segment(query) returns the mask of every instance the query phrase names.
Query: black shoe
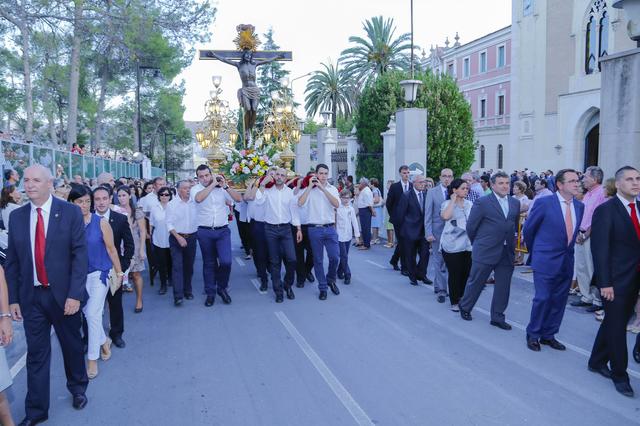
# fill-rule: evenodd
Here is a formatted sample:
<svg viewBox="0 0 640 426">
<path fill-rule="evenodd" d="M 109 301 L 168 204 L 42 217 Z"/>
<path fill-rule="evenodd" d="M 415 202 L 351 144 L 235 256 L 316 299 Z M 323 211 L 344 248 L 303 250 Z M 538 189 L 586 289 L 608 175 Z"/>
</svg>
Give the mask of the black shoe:
<svg viewBox="0 0 640 426">
<path fill-rule="evenodd" d="M 193 294 L 188 293 L 190 294 L 185 294 L 185 298 L 188 300 L 190 300 L 194 299 L 194 298 Z"/>
<path fill-rule="evenodd" d="M 603 307 L 602 306 L 592 305 L 588 307 L 587 307 L 585 311 L 591 313 L 595 313 L 595 312 L 603 309 Z"/>
<path fill-rule="evenodd" d="M 215 296 L 207 296 L 205 303 L 205 306 L 209 307 L 213 306 L 215 298 L 213 297 Z"/>
<path fill-rule="evenodd" d="M 84 408 L 87 404 L 88 400 L 84 394 L 75 394 L 77 395 L 73 395 L 73 402 L 72 404 L 74 409 L 80 410 Z"/>
<path fill-rule="evenodd" d="M 327 298 L 327 292 L 325 291 L 320 291 L 319 298 L 319 300 L 326 300 Z"/>
<path fill-rule="evenodd" d="M 397 263 L 395 263 L 391 261 L 389 263 L 392 265 L 393 269 L 393 270 L 397 271 L 401 270 L 400 269 Z"/>
<path fill-rule="evenodd" d="M 588 307 L 592 306 L 592 303 L 581 301 L 583 300 L 579 300 L 577 301 L 571 302 L 570 305 L 574 307 Z"/>
<path fill-rule="evenodd" d="M 614 382 L 614 385 L 617 391 L 623 395 L 629 397 L 633 397 L 634 393 L 633 389 L 628 382 Z"/>
<path fill-rule="evenodd" d="M 471 313 L 460 309 L 460 315 L 463 320 L 467 321 L 471 321 L 472 319 Z"/>
<path fill-rule="evenodd" d="M 43 418 L 35 419 L 30 419 L 26 418 L 21 421 L 18 426 L 34 426 L 44 422 L 48 420 L 48 417 L 41 417 Z"/>
<path fill-rule="evenodd" d="M 636 363 L 640 363 L 640 347 L 639 345 L 635 345 L 633 351 L 633 357 Z"/>
<path fill-rule="evenodd" d="M 304 282 L 298 282 L 297 284 L 296 282 L 296 287 L 299 288 L 303 288 L 305 284 Z"/>
<path fill-rule="evenodd" d="M 161 285 L 161 286 L 158 292 L 159 295 L 163 295 L 167 293 L 167 286 L 165 285 Z"/>
<path fill-rule="evenodd" d="M 338 279 L 344 279 L 344 274 L 342 273 L 338 273 L 337 276 Z"/>
<path fill-rule="evenodd" d="M 347 285 L 349 285 L 351 282 L 351 277 L 349 276 L 345 276 L 344 280 L 344 284 Z"/>
<path fill-rule="evenodd" d="M 267 280 L 263 280 L 265 281 L 261 281 L 261 284 L 259 290 L 261 292 L 266 292 L 268 289 L 268 284 Z"/>
<path fill-rule="evenodd" d="M 421 281 L 424 281 L 422 282 L 428 285 L 432 285 L 433 283 L 434 282 L 429 279 L 425 277 L 425 278 L 421 279 Z"/>
<path fill-rule="evenodd" d="M 401 271 L 401 275 L 405 276 L 409 276 L 409 275 L 408 271 Z"/>
<path fill-rule="evenodd" d="M 182 304 L 183 300 L 182 298 L 174 298 L 174 306 L 180 306 Z"/>
<path fill-rule="evenodd" d="M 125 348 L 126 344 L 124 340 L 123 340 L 121 336 L 116 336 L 118 337 L 112 337 L 112 342 L 116 347 L 121 348 Z"/>
<path fill-rule="evenodd" d="M 504 321 L 501 322 L 497 321 L 490 321 L 490 324 L 503 330 L 511 330 L 512 328 L 513 327 Z"/>
<path fill-rule="evenodd" d="M 444 303 L 446 299 L 445 295 L 441 294 L 439 295 L 438 295 L 437 299 L 438 303 Z"/>
<path fill-rule="evenodd" d="M 281 294 L 277 294 L 275 300 L 276 303 L 282 303 L 283 301 L 283 295 Z"/>
<path fill-rule="evenodd" d="M 593 367 L 590 365 L 588 365 L 588 369 L 592 372 L 597 373 L 608 379 L 611 379 L 612 373 L 610 369 L 605 365 L 598 367 Z"/>
<path fill-rule="evenodd" d="M 295 295 L 292 289 L 290 288 L 286 288 L 288 289 L 285 289 L 286 294 L 288 299 L 290 300 L 294 300 L 295 299 Z"/>
<path fill-rule="evenodd" d="M 219 289 L 221 290 L 217 290 L 217 293 L 221 298 L 224 304 L 231 304 L 232 301 L 226 289 Z"/>
<path fill-rule="evenodd" d="M 418 286 L 418 285 L 417 281 L 413 280 L 410 280 L 410 285 L 414 286 Z"/>
<path fill-rule="evenodd" d="M 137 308 L 138 307 L 134 308 L 134 313 L 141 313 L 143 311 L 143 307 Z"/>
<path fill-rule="evenodd" d="M 566 346 L 561 343 L 554 338 L 550 338 L 552 339 L 540 339 L 539 343 L 543 345 L 547 345 L 556 350 L 558 350 L 562 351 L 566 350 Z"/>
<path fill-rule="evenodd" d="M 306 277 L 306 280 L 310 282 L 311 283 L 312 283 L 316 280 L 315 279 L 312 273 L 310 272 L 309 272 Z"/>
<path fill-rule="evenodd" d="M 334 295 L 339 295 L 340 293 L 340 292 L 335 282 L 329 281 L 327 284 L 330 289 Z"/>
<path fill-rule="evenodd" d="M 541 351 L 541 347 L 539 342 L 537 338 L 534 338 L 527 336 L 527 346 L 530 350 L 538 352 Z"/>
</svg>

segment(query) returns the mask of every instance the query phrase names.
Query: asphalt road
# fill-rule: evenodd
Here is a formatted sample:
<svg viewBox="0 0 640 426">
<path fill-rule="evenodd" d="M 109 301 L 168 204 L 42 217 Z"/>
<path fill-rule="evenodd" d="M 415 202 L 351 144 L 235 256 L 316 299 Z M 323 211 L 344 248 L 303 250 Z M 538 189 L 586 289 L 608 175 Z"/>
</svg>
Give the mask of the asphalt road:
<svg viewBox="0 0 640 426">
<path fill-rule="evenodd" d="M 532 294 L 531 274 L 515 273 L 507 317 L 514 329 L 506 332 L 489 325 L 490 286 L 484 291 L 470 323 L 437 302 L 430 286 L 413 287 L 387 264 L 391 251 L 378 245 L 368 252 L 351 251 L 352 285 L 340 285 L 341 294 L 319 302 L 316 283 L 295 290 L 296 299 L 276 305 L 272 292 L 260 294 L 252 261 L 245 261 L 235 236 L 230 293 L 234 303 L 226 307 L 218 298 L 212 309 L 203 305 L 201 264 L 198 258 L 194 283 L 195 299 L 176 309 L 171 293 L 159 297 L 156 287 L 145 286 L 144 313 L 133 314 L 134 295 L 125 294 L 125 349 L 113 348 L 112 360 L 99 363 L 100 375 L 89 384 L 87 408 L 78 412 L 71 407 L 71 398 L 66 390 L 61 353 L 54 335 L 49 423 L 53 425 L 368 425 L 622 425 L 640 423 L 640 396 L 630 400 L 616 393 L 611 382 L 587 370 L 586 362 L 598 325 L 591 315 L 569 306 L 558 338 L 569 347 L 565 353 L 545 347 L 539 354 L 526 349 L 524 328 L 527 324 Z M 24 338 L 19 335 L 7 353 L 17 375 L 9 392 L 15 421 L 23 419 L 27 371 L 19 366 L 25 349 Z M 640 393 L 640 366 L 631 361 L 632 386 Z M 630 346 L 636 337 L 629 335 Z"/>
</svg>

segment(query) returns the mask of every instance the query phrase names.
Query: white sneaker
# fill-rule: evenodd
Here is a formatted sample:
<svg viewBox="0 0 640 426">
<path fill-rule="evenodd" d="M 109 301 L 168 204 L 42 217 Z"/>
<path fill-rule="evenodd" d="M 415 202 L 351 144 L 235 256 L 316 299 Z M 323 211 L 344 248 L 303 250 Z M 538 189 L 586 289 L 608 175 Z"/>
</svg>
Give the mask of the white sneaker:
<svg viewBox="0 0 640 426">
<path fill-rule="evenodd" d="M 451 311 L 455 312 L 459 312 L 460 311 L 459 307 L 460 306 L 456 304 L 451 306 Z"/>
</svg>

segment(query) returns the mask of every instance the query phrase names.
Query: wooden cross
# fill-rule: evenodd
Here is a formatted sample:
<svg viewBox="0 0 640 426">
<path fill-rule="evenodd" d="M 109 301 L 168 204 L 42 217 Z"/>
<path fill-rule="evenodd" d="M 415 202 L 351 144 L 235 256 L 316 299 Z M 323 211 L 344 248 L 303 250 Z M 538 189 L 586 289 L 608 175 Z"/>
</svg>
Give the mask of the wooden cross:
<svg viewBox="0 0 640 426">
<path fill-rule="evenodd" d="M 213 53 L 228 60 L 241 60 L 244 52 L 239 50 L 199 50 L 199 60 L 218 60 L 214 57 Z M 292 61 L 292 51 L 255 51 L 253 54 L 253 59 L 258 62 L 269 60 L 286 61 Z"/>
</svg>

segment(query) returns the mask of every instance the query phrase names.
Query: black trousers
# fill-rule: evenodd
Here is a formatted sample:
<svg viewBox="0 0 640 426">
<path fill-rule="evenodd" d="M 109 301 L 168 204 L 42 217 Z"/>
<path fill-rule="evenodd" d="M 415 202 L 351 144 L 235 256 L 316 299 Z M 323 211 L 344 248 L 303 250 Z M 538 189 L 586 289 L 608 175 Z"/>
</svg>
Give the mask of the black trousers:
<svg viewBox="0 0 640 426">
<path fill-rule="evenodd" d="M 249 222 L 244 222 L 240 221 L 240 213 L 234 209 L 235 219 L 236 217 L 236 222 L 239 234 L 244 251 L 247 256 L 251 253 L 252 242 L 251 241 L 251 231 Z"/>
<path fill-rule="evenodd" d="M 449 273 L 448 276 L 448 284 L 450 301 L 452 305 L 457 305 L 464 295 L 464 291 L 470 272 L 472 263 L 471 252 L 469 251 L 465 251 L 453 253 L 448 253 L 443 250 L 442 255 Z"/>
<path fill-rule="evenodd" d="M 80 309 L 75 315 L 65 316 L 63 308 L 57 304 L 50 288 L 46 289 L 38 287 L 34 289 L 34 298 L 28 311 L 23 310 L 25 335 L 27 343 L 27 394 L 25 402 L 25 409 L 27 418 L 32 419 L 47 417 L 48 413 L 50 396 L 51 326 L 53 326 L 61 347 L 63 358 L 68 390 L 72 395 L 85 393 L 88 384 L 82 340 L 80 333 L 81 323 Z"/>
<path fill-rule="evenodd" d="M 147 239 L 145 240 L 146 256 L 148 261 L 149 269 L 150 284 L 153 285 L 153 284 L 157 270 L 156 263 L 154 259 L 153 245 L 150 236 L 150 223 L 148 218 L 145 218 Z"/>
<path fill-rule="evenodd" d="M 263 283 L 268 280 L 267 273 L 269 261 L 268 252 L 268 247 L 265 232 L 265 224 L 264 222 L 252 220 L 250 224 L 250 228 L 252 235 L 251 239 L 253 252 L 253 259 L 257 274 Z"/>
<path fill-rule="evenodd" d="M 189 236 L 185 238 L 187 242 L 187 247 L 181 247 L 176 238 L 171 234 L 169 238 L 172 267 L 172 279 L 174 298 L 182 298 L 186 295 L 193 295 L 192 282 L 197 243 L 197 237 L 195 232 Z"/>
<path fill-rule="evenodd" d="M 110 290 L 107 291 L 107 300 L 109 308 L 110 325 L 109 336 L 113 339 L 121 337 L 124 331 L 124 318 L 122 302 L 123 289 L 121 285 L 116 292 L 112 295 Z"/>
<path fill-rule="evenodd" d="M 162 287 L 166 287 L 168 283 L 169 278 L 172 273 L 170 248 L 161 248 L 157 246 L 153 245 L 154 259 L 157 271 L 159 272 L 161 284 Z"/>
<path fill-rule="evenodd" d="M 284 261 L 285 267 L 285 271 L 284 286 L 286 289 L 290 288 L 294 279 L 295 267 L 295 253 L 294 244 L 289 224 L 273 225 L 265 223 L 265 233 L 269 251 L 269 256 L 271 272 L 271 277 L 275 294 L 278 295 L 283 293 L 281 278 L 281 265 Z"/>
<path fill-rule="evenodd" d="M 411 240 L 403 237 L 402 241 L 405 265 L 411 281 L 415 281 L 426 278 L 427 267 L 429 258 L 429 253 L 428 244 L 424 237 L 417 240 Z M 419 260 L 416 262 L 416 256 L 419 256 Z"/>
<path fill-rule="evenodd" d="M 314 266 L 313 255 L 308 233 L 308 225 L 301 225 L 301 228 L 303 236 L 303 240 L 299 243 L 296 242 L 297 227 L 292 226 L 292 235 L 295 246 L 296 266 L 296 281 L 298 284 L 302 284 L 306 281 L 306 276 L 312 271 Z M 306 259 L 305 256 L 305 250 L 306 252 Z"/>
<path fill-rule="evenodd" d="M 400 266 L 402 271 L 406 271 L 407 269 L 403 251 L 405 250 L 403 248 L 402 237 L 400 234 L 400 229 L 394 225 L 394 233 L 396 241 L 396 246 L 393 254 L 390 260 L 391 264 L 397 265 L 400 261 Z"/>
<path fill-rule="evenodd" d="M 633 284 L 624 289 L 615 288 L 614 301 L 607 301 L 603 298 L 603 307 L 606 315 L 600 326 L 593 346 L 589 364 L 595 368 L 609 364 L 612 372 L 612 380 L 617 383 L 629 382 L 629 377 L 627 373 L 628 355 L 626 335 L 627 335 L 626 327 L 638 297 L 638 290 L 640 286 L 640 274 L 636 274 Z"/>
</svg>

